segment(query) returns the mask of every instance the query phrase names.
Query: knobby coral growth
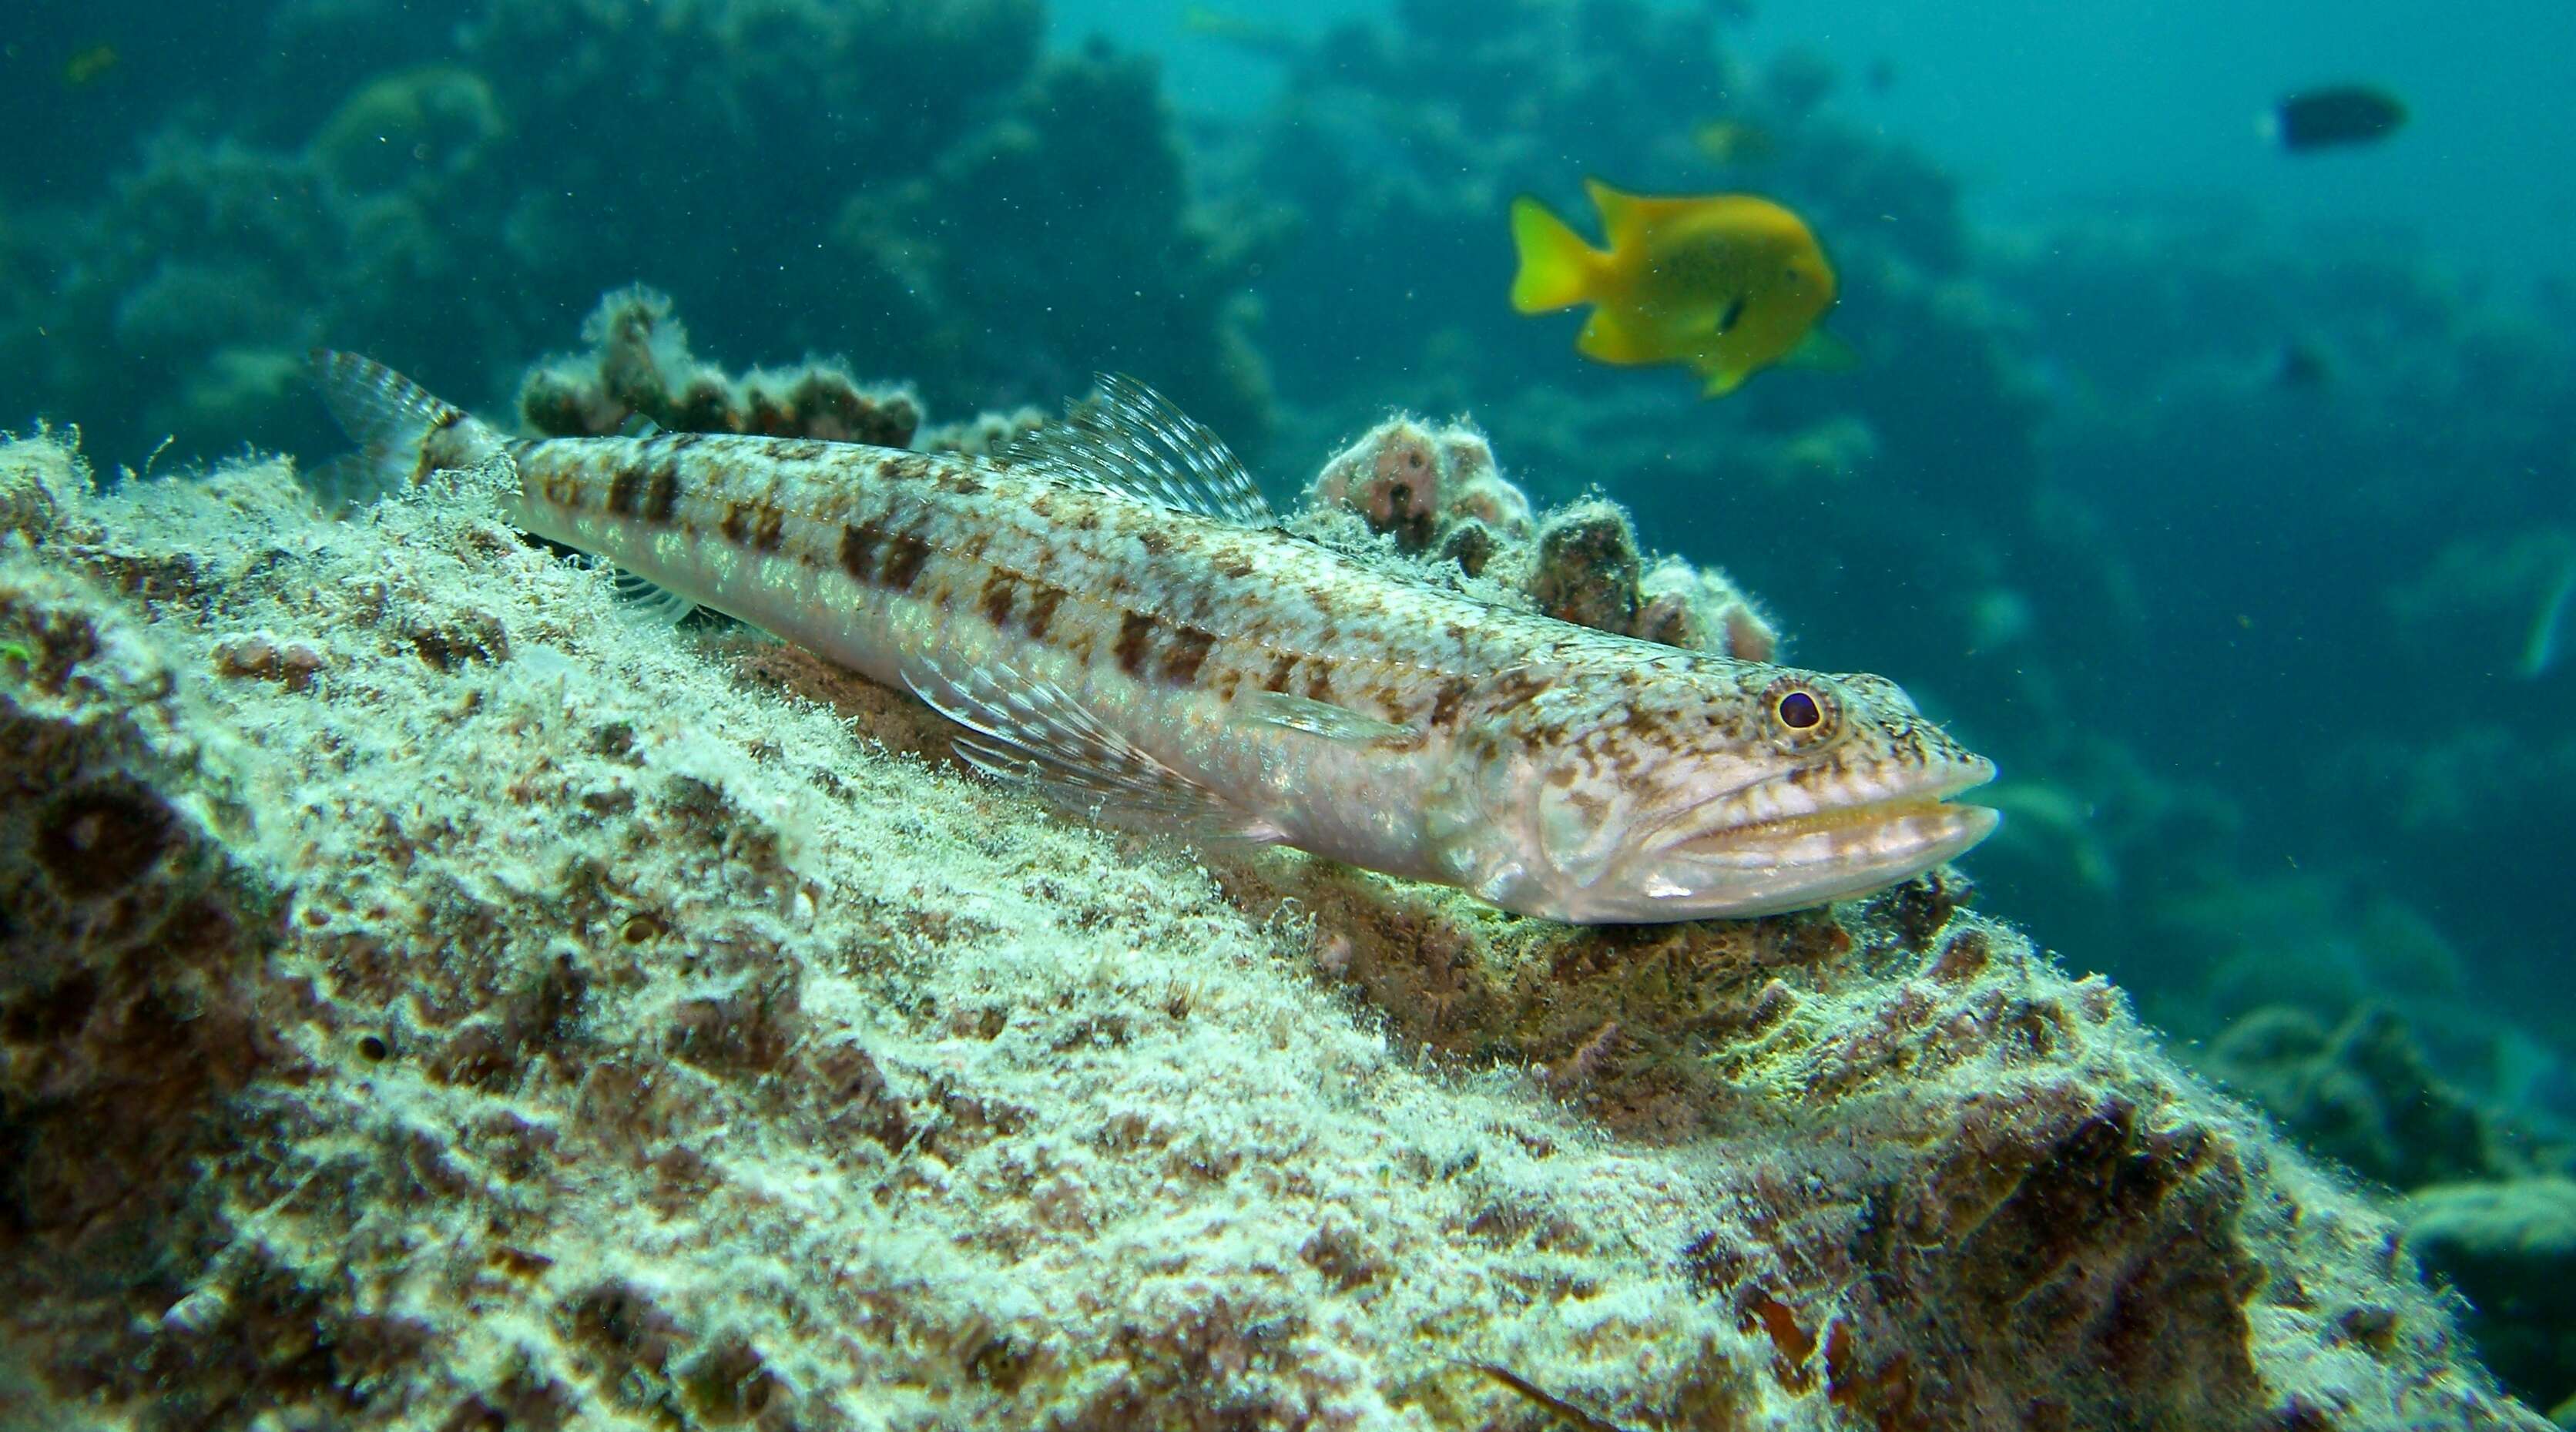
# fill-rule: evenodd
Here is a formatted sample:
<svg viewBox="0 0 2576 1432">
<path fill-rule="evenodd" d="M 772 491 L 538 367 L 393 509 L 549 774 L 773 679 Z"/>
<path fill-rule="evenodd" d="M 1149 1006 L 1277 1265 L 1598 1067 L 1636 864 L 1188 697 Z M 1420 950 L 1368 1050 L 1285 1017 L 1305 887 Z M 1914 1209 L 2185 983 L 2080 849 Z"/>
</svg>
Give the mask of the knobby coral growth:
<svg viewBox="0 0 2576 1432">
<path fill-rule="evenodd" d="M 909 447 L 922 418 L 919 402 L 907 388 L 864 388 L 837 362 L 818 362 L 787 370 L 756 370 L 736 380 L 692 357 L 668 297 L 641 287 L 607 294 L 582 331 L 593 353 L 539 366 L 523 380 L 518 404 L 522 423 L 544 436 L 605 436 L 631 431 L 638 420 L 668 430 L 810 438 Z"/>
</svg>

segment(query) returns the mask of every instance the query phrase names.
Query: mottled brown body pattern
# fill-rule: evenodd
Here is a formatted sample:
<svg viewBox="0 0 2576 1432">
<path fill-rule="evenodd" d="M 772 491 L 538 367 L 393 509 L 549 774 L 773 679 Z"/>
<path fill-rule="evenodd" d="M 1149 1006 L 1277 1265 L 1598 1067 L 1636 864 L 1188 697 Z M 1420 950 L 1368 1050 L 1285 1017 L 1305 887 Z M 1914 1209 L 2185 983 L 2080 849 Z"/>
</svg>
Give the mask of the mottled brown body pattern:
<svg viewBox="0 0 2576 1432">
<path fill-rule="evenodd" d="M 1993 812 L 1944 803 L 1993 771 L 1923 720 L 1893 684 L 1688 652 L 1470 599 L 1279 531 L 1223 445 L 1139 386 L 1112 378 L 1063 424 L 993 460 L 813 441 L 706 434 L 510 441 L 364 358 L 321 353 L 316 368 L 353 434 L 414 475 L 506 457 L 518 467 L 522 524 L 886 683 L 908 687 L 961 726 L 959 753 L 988 771 L 1034 782 L 1083 808 L 1151 816 L 1159 827 L 1282 843 L 1384 872 L 1456 884 L 1505 909 L 1571 921 L 1666 920 L 1795 909 L 1901 880 L 1969 847 L 1994 827 Z"/>
<path fill-rule="evenodd" d="M 1545 666 L 1597 666 L 1611 680 L 1637 665 L 1640 644 L 1388 578 L 1310 543 L 1105 494 L 1075 490 L 968 459 L 835 444 L 672 433 L 645 439 L 568 439 L 519 444 L 515 451 L 543 528 L 626 539 L 597 548 L 659 580 L 639 559 L 645 542 L 664 534 L 749 559 L 774 558 L 847 583 L 849 602 L 899 595 L 937 609 L 946 623 L 981 623 L 999 641 L 1033 643 L 1144 681 L 1232 698 L 1249 688 L 1334 702 L 1410 729 L 1447 728 L 1478 680 L 1517 667 L 1532 694 L 1549 684 Z M 1730 678 L 1736 664 L 1647 647 L 1661 661 L 1696 662 Z"/>
</svg>

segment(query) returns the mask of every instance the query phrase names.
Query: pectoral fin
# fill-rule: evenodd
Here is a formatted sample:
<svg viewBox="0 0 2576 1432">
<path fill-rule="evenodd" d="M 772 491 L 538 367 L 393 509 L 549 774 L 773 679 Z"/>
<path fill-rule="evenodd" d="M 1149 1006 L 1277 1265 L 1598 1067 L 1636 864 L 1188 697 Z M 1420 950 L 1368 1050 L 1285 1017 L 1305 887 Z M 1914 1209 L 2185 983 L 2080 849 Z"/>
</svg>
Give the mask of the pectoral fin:
<svg viewBox="0 0 2576 1432">
<path fill-rule="evenodd" d="M 693 599 L 664 587 L 606 558 L 576 553 L 575 564 L 607 571 L 621 605 L 658 625 L 675 628 L 698 609 Z"/>
<path fill-rule="evenodd" d="M 1779 361 L 1785 364 L 1818 371 L 1845 372 L 1860 367 L 1861 355 L 1850 343 L 1820 326 L 1810 327 L 1799 343 Z"/>
<path fill-rule="evenodd" d="M 1579 352 L 1598 361 L 1618 365 L 1636 365 L 1656 362 L 1665 356 L 1655 351 L 1633 327 L 1610 309 L 1596 307 L 1578 336 L 1576 346 Z"/>
<path fill-rule="evenodd" d="M 916 696 L 966 731 L 953 742 L 961 758 L 997 779 L 1030 786 L 1051 801 L 1099 816 L 1143 816 L 1188 838 L 1273 843 L 1285 836 L 1276 825 L 1213 787 L 1144 750 L 1062 686 L 989 660 L 970 664 L 928 652 L 906 662 L 902 677 Z"/>
<path fill-rule="evenodd" d="M 1699 369 L 1704 380 L 1702 394 L 1703 398 L 1715 398 L 1730 394 L 1740 388 L 1753 370 L 1748 367 L 1717 364 Z"/>
<path fill-rule="evenodd" d="M 1250 723 L 1271 725 L 1353 744 L 1410 739 L 1414 733 L 1407 728 L 1337 705 L 1290 694 L 1264 691 L 1241 699 L 1237 718 Z"/>
</svg>

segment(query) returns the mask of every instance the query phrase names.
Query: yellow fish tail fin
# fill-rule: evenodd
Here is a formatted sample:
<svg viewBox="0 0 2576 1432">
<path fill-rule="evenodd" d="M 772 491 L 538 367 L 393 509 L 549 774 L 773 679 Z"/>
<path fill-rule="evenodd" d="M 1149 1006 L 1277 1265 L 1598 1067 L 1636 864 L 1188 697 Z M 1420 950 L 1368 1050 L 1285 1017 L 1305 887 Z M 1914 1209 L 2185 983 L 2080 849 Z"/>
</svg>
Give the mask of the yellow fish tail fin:
<svg viewBox="0 0 2576 1432">
<path fill-rule="evenodd" d="M 1511 297 L 1516 310 L 1527 315 L 1562 308 L 1584 301 L 1589 296 L 1597 264 L 1604 257 L 1534 197 L 1516 197 L 1511 208 L 1512 231 L 1519 262 Z"/>
</svg>

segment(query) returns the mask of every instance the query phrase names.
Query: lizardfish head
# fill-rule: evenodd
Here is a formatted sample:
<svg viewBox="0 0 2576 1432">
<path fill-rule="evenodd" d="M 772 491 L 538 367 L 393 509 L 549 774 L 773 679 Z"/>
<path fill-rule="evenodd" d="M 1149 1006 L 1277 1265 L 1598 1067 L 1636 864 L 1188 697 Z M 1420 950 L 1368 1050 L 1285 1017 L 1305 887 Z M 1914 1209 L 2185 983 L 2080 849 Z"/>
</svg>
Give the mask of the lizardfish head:
<svg viewBox="0 0 2576 1432">
<path fill-rule="evenodd" d="M 1505 908 L 1577 923 L 1640 922 L 1758 915 L 1814 906 L 1895 884 L 1961 854 L 1996 829 L 1997 812 L 1950 799 L 1993 778 L 1994 764 L 1956 744 L 1883 677 L 1819 673 L 1670 652 L 1616 669 L 1522 675 L 1520 693 L 1502 681 L 1485 713 L 1460 727 L 1455 795 L 1433 818 L 1456 829 L 1450 864 L 1470 890 Z"/>
</svg>

